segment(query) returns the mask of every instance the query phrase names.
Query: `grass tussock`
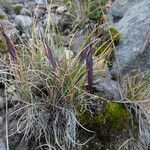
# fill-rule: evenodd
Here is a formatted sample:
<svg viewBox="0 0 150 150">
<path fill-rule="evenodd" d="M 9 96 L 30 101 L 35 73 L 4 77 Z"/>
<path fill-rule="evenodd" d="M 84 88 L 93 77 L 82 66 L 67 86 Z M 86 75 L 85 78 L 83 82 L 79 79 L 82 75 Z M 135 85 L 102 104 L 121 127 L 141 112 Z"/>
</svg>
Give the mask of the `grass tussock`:
<svg viewBox="0 0 150 150">
<path fill-rule="evenodd" d="M 77 132 L 77 126 L 82 128 L 88 132 L 92 132 L 94 135 L 94 132 L 89 130 L 85 128 L 78 122 L 77 117 L 77 108 L 80 108 L 82 113 L 83 112 L 88 109 L 88 101 L 95 98 L 97 96 L 92 94 L 93 75 L 97 73 L 94 70 L 94 61 L 98 62 L 97 58 L 93 58 L 93 42 L 92 37 L 88 40 L 84 48 L 77 55 L 73 56 L 67 54 L 63 46 L 59 47 L 54 39 L 47 32 L 45 36 L 40 38 L 35 35 L 33 26 L 33 31 L 31 40 L 20 42 L 20 44 L 14 45 L 4 31 L 3 27 L 1 27 L 1 32 L 3 36 L 6 41 L 9 54 L 9 60 L 5 61 L 5 63 L 9 69 L 9 74 L 12 78 L 7 79 L 4 75 L 8 74 L 5 69 L 1 71 L 1 78 L 5 84 L 7 91 L 7 95 L 14 97 L 22 104 L 20 108 L 14 112 L 21 110 L 24 112 L 17 120 L 17 125 L 16 130 L 20 133 L 24 133 L 24 139 L 28 139 L 30 136 L 34 136 L 40 140 L 44 138 L 48 147 L 54 147 L 62 149 L 66 149 L 84 145 L 90 139 L 88 139 L 82 143 L 77 142 L 76 136 Z"/>
<path fill-rule="evenodd" d="M 33 26 L 30 39 L 23 41 L 21 38 L 19 44 L 14 44 L 6 34 L 3 26 L 0 27 L 1 33 L 5 39 L 9 55 L 9 58 L 0 61 L 6 66 L 0 70 L 1 75 L 0 77 L 6 88 L 6 96 L 17 99 L 21 103 L 20 107 L 9 115 L 12 115 L 21 110 L 23 111 L 20 116 L 15 121 L 17 121 L 15 128 L 15 132 L 22 133 L 24 134 L 23 140 L 33 136 L 39 140 L 39 147 L 46 147 L 50 149 L 72 149 L 86 144 L 92 137 L 80 143 L 77 138 L 77 131 L 79 127 L 88 132 L 95 133 L 87 129 L 78 121 L 78 112 L 84 113 L 85 111 L 89 111 L 88 106 L 94 98 L 101 99 L 97 95 L 93 94 L 93 84 L 94 76 L 105 76 L 108 68 L 108 64 L 110 55 L 115 49 L 114 39 L 120 34 L 115 30 L 116 35 L 111 33 L 112 27 L 105 32 L 98 27 L 93 28 L 86 37 L 81 48 L 79 49 L 77 54 L 72 56 L 70 49 L 66 50 L 62 43 L 61 35 L 58 30 L 58 28 L 53 26 L 53 23 L 49 15 L 47 26 L 44 31 L 44 35 L 36 36 L 35 26 L 36 22 Z M 131 78 L 124 82 L 125 95 L 123 103 L 133 103 L 139 106 L 145 101 L 148 101 L 149 96 L 148 89 L 150 88 L 149 81 Z M 83 10 L 80 10 L 75 18 L 82 18 L 83 20 L 88 16 L 84 16 Z M 95 10 L 103 14 L 102 7 Z M 53 36 L 52 32 L 58 35 L 56 40 Z M 44 144 L 40 141 L 44 139 Z M 113 111 L 116 117 L 116 115 L 113 107 Z M 139 84 L 135 82 L 139 80 Z M 82 9 L 83 8 L 79 8 L 75 10 Z M 73 7 L 79 7 L 78 5 Z M 145 109 L 139 109 L 143 111 Z M 96 7 L 95 5 L 91 7 Z M 75 30 L 76 27 L 72 29 Z M 88 8 L 88 10 L 92 8 Z"/>
</svg>

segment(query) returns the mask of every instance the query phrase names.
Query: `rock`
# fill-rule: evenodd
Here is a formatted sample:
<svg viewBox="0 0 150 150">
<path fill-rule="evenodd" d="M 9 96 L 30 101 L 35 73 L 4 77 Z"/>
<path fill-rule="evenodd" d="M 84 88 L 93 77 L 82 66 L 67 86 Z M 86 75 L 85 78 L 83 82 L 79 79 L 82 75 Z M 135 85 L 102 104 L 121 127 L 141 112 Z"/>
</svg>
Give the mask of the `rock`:
<svg viewBox="0 0 150 150">
<path fill-rule="evenodd" d="M 72 52 L 77 53 L 81 48 L 82 45 L 83 47 L 83 42 L 86 36 L 87 36 L 86 33 L 82 32 L 74 36 L 71 44 L 71 49 L 70 47 L 71 51 L 74 51 Z"/>
<path fill-rule="evenodd" d="M 5 143 L 3 139 L 0 139 L 0 150 L 6 150 L 6 148 Z"/>
<path fill-rule="evenodd" d="M 4 98 L 0 96 L 0 108 L 3 108 L 4 104 Z"/>
<path fill-rule="evenodd" d="M 119 75 L 123 75 L 127 73 L 131 72 L 131 70 L 137 70 L 139 69 L 143 71 L 150 69 L 150 12 L 149 14 L 150 6 L 150 1 L 148 0 L 144 0 L 142 1 L 138 0 L 130 2 L 130 1 L 117 0 L 113 5 L 110 12 L 110 16 L 112 17 L 117 16 L 117 14 L 122 17 L 118 22 L 113 24 L 113 26 L 117 28 L 120 32 L 122 36 L 122 40 L 118 46 L 116 48 L 116 58 L 111 71 L 113 76 L 117 76 L 117 72 Z M 124 4 L 122 9 L 121 5 L 122 6 L 123 5 L 120 4 Z M 122 11 L 124 12 L 119 12 Z"/>
<path fill-rule="evenodd" d="M 10 2 L 14 4 L 22 3 L 24 0 L 9 0 Z M 7 1 L 8 1 L 8 0 L 7 0 Z"/>
<path fill-rule="evenodd" d="M 46 17 L 46 9 L 37 7 L 34 12 L 35 17 L 41 20 L 42 19 L 45 17 Z"/>
<path fill-rule="evenodd" d="M 43 4 L 41 5 L 46 4 L 47 4 L 47 0 L 35 0 L 35 3 L 38 4 Z"/>
<path fill-rule="evenodd" d="M 44 37 L 44 30 L 41 24 L 39 23 L 35 29 L 35 30 L 37 37 L 41 38 Z"/>
<path fill-rule="evenodd" d="M 136 2 L 140 2 L 142 0 L 116 0 L 113 4 L 109 11 L 111 17 L 116 21 L 119 19 L 121 19 L 128 10 L 129 8 L 133 6 Z"/>
<path fill-rule="evenodd" d="M 116 100 L 121 100 L 123 96 L 121 95 L 123 95 L 123 91 L 119 83 L 115 81 L 111 80 L 111 78 L 109 77 L 99 77 L 98 80 L 97 79 L 94 83 L 94 86 L 93 86 L 97 93 L 99 93 L 99 95 L 109 100 L 113 100 L 118 101 Z"/>
<path fill-rule="evenodd" d="M 61 6 L 57 8 L 56 11 L 58 14 L 61 14 L 65 12 L 66 10 L 67 12 L 67 10 L 66 6 Z"/>
<path fill-rule="evenodd" d="M 7 19 L 7 15 L 0 7 L 0 20 L 5 19 Z"/>
<path fill-rule="evenodd" d="M 14 24 L 7 20 L 3 20 L 1 23 L 1 24 L 4 28 L 4 30 L 8 37 L 14 42 L 15 42 L 18 36 L 17 36 L 19 32 L 17 29 L 16 29 Z M 1 40 L 1 36 L 0 38 Z"/>
<path fill-rule="evenodd" d="M 0 118 L 0 127 L 3 123 L 4 119 L 1 115 Z"/>
<path fill-rule="evenodd" d="M 51 11 L 51 15 L 50 18 L 51 16 L 50 20 L 51 18 L 51 23 L 52 23 L 57 26 L 59 23 L 61 19 L 61 16 L 58 14 L 52 13 Z M 48 19 L 48 15 L 46 15 L 46 19 L 44 19 L 44 21 L 43 25 L 46 26 L 47 24 Z"/>
<path fill-rule="evenodd" d="M 15 19 L 16 26 L 19 27 L 23 27 L 21 28 L 26 29 L 32 26 L 32 18 L 28 16 L 22 15 L 17 15 Z"/>
<path fill-rule="evenodd" d="M 30 17 L 31 13 L 28 9 L 24 8 L 22 8 L 20 12 L 20 15 L 29 15 Z"/>
</svg>

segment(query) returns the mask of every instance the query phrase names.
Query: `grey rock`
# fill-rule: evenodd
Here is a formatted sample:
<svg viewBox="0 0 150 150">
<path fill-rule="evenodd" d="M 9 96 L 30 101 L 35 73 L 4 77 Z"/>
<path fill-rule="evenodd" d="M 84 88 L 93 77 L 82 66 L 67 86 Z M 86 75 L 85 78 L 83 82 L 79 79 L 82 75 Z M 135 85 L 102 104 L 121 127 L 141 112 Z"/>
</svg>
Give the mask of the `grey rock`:
<svg viewBox="0 0 150 150">
<path fill-rule="evenodd" d="M 38 4 L 43 4 L 41 5 L 46 4 L 47 4 L 47 0 L 35 0 L 35 3 Z"/>
<path fill-rule="evenodd" d="M 3 108 L 4 104 L 4 98 L 0 96 L 0 108 Z"/>
<path fill-rule="evenodd" d="M 67 10 L 66 6 L 61 6 L 57 8 L 56 11 L 58 14 L 61 14 L 65 12 L 66 10 L 67 12 Z"/>
<path fill-rule="evenodd" d="M 44 30 L 40 22 L 35 29 L 35 30 L 37 37 L 41 38 L 44 37 Z"/>
<path fill-rule="evenodd" d="M 9 0 L 10 2 L 14 4 L 23 3 L 23 1 L 27 1 L 25 0 Z"/>
<path fill-rule="evenodd" d="M 41 20 L 42 19 L 46 16 L 46 10 L 42 8 L 36 7 L 35 11 L 34 12 L 35 17 Z"/>
<path fill-rule="evenodd" d="M 4 119 L 1 115 L 0 118 L 0 127 L 3 123 Z"/>
<path fill-rule="evenodd" d="M 26 8 L 22 8 L 20 12 L 20 15 L 31 15 L 31 12 Z"/>
<path fill-rule="evenodd" d="M 72 41 L 70 49 L 72 50 L 70 51 L 74 51 L 72 52 L 76 53 L 80 50 L 83 45 L 83 42 L 85 38 L 87 35 L 86 33 L 82 32 L 80 32 L 80 33 L 74 36 Z"/>
<path fill-rule="evenodd" d="M 54 13 L 51 13 L 52 20 L 53 20 L 55 25 L 59 25 L 58 24 L 61 19 L 61 16 Z"/>
<path fill-rule="evenodd" d="M 19 31 L 16 29 L 14 24 L 7 20 L 3 20 L 1 23 L 1 24 L 4 28 L 5 32 L 10 39 L 14 42 L 16 41 L 17 37 Z"/>
<path fill-rule="evenodd" d="M 122 36 L 122 40 L 118 46 L 116 48 L 116 59 L 114 63 L 113 68 L 111 71 L 114 76 L 118 73 L 122 75 L 128 73 L 132 70 L 136 70 L 140 69 L 143 71 L 150 69 L 150 12 L 149 14 L 150 8 L 150 2 L 149 0 L 145 0 L 141 1 L 137 0 L 129 2 L 129 0 L 128 1 L 125 10 L 123 17 L 116 23 L 112 25 L 117 28 L 120 32 Z M 122 0 L 118 0 L 116 1 L 115 2 L 115 6 L 117 3 L 123 2 Z M 120 7 L 117 8 L 117 6 L 116 6 L 116 10 L 120 11 Z M 111 13 L 110 12 L 110 16 L 116 13 L 113 13 L 115 12 Z"/>
<path fill-rule="evenodd" d="M 51 19 L 50 17 L 51 23 L 52 23 L 57 26 L 59 23 L 61 19 L 61 15 L 57 14 L 51 12 L 51 17 L 50 15 Z M 46 26 L 47 24 L 48 19 L 49 21 L 48 16 L 47 14 L 46 17 L 44 20 L 43 25 Z"/>
<path fill-rule="evenodd" d="M 111 80 L 111 78 L 109 77 L 99 77 L 99 79 L 94 82 L 94 87 L 97 92 L 103 97 L 110 100 L 116 100 L 114 101 L 121 100 L 123 96 L 123 90 L 120 85 L 117 81 Z"/>
<path fill-rule="evenodd" d="M 2 15 L 6 20 L 7 18 L 7 14 L 2 10 L 4 9 L 0 8 L 0 15 Z"/>
<path fill-rule="evenodd" d="M 23 15 L 17 15 L 15 19 L 16 26 L 21 26 L 19 27 L 27 28 L 31 27 L 32 23 L 32 21 L 31 17 Z"/>
<path fill-rule="evenodd" d="M 6 148 L 5 143 L 3 139 L 0 139 L 0 150 L 6 150 Z"/>
<path fill-rule="evenodd" d="M 133 6 L 136 2 L 140 2 L 142 0 L 116 0 L 113 4 L 109 11 L 110 16 L 115 20 L 117 21 L 118 19 L 123 17 L 126 12 L 127 12 L 129 8 Z"/>
</svg>

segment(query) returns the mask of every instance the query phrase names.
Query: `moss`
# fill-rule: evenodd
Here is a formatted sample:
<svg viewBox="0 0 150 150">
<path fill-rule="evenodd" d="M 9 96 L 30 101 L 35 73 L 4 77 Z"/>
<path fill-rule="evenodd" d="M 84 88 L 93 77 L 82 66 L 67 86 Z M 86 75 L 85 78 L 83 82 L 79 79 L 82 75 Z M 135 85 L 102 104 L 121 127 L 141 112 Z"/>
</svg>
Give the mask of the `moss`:
<svg viewBox="0 0 150 150">
<path fill-rule="evenodd" d="M 105 44 L 102 46 L 101 46 L 98 48 L 96 54 L 95 52 L 95 56 L 98 56 L 109 49 L 108 44 L 107 42 L 106 44 Z"/>
<path fill-rule="evenodd" d="M 110 47 L 113 48 L 111 40 L 109 31 L 110 31 L 113 38 L 114 44 L 116 45 L 120 42 L 121 38 L 121 36 L 119 32 L 116 28 L 112 27 L 108 28 L 110 29 L 101 29 L 103 28 L 98 29 L 96 34 L 97 34 L 99 39 L 101 39 L 94 45 L 95 51 L 96 49 L 95 56 L 99 56 L 100 55 L 105 51 L 107 51 Z"/>
<path fill-rule="evenodd" d="M 99 124 L 103 123 L 104 119 L 103 120 L 103 115 L 99 114 L 101 115 L 93 115 L 88 112 L 84 112 L 84 113 L 79 115 L 78 117 L 82 125 L 90 125 L 91 126 L 95 124 Z"/>
<path fill-rule="evenodd" d="M 1 14 L 0 15 L 0 20 L 4 19 L 5 17 L 5 15 Z"/>
<path fill-rule="evenodd" d="M 114 44 L 117 45 L 121 40 L 121 36 L 119 32 L 116 28 L 112 27 L 111 27 L 107 30 L 110 30 L 111 33 L 114 41 Z"/>
<path fill-rule="evenodd" d="M 16 14 L 19 14 L 22 8 L 22 6 L 20 5 L 16 5 L 13 9 Z"/>
<path fill-rule="evenodd" d="M 7 53 L 7 48 L 6 41 L 5 40 L 0 38 L 0 53 L 4 54 Z"/>
<path fill-rule="evenodd" d="M 100 114 L 96 115 L 94 115 L 88 112 L 85 112 L 81 114 L 78 114 L 78 117 L 81 123 L 81 124 L 90 126 L 91 128 L 94 124 L 95 125 L 100 127 L 105 124 L 106 126 L 107 124 L 108 129 L 118 129 L 128 126 L 128 121 L 130 117 L 130 115 L 128 111 L 120 104 L 116 103 L 114 103 L 110 102 L 112 103 L 108 103 L 103 110 L 104 111 Z"/>
<path fill-rule="evenodd" d="M 130 115 L 128 111 L 120 104 L 116 103 L 111 103 L 113 102 L 109 103 L 106 107 L 103 116 L 104 114 L 104 118 L 106 122 L 110 125 L 111 125 L 112 128 L 120 128 L 127 125 L 127 120 L 129 119 Z"/>
</svg>

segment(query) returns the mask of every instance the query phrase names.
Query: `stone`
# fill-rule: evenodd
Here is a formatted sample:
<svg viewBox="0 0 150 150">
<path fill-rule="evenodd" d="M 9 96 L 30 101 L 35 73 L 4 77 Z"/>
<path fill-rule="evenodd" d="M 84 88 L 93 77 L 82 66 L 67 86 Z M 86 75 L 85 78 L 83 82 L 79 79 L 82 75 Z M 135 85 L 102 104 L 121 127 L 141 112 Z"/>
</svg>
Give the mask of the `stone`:
<svg viewBox="0 0 150 150">
<path fill-rule="evenodd" d="M 41 20 L 42 19 L 46 17 L 46 9 L 41 8 L 37 7 L 34 11 L 34 14 L 36 18 Z"/>
<path fill-rule="evenodd" d="M 2 10 L 4 9 L 0 8 L 0 20 L 5 19 L 7 19 L 7 14 Z"/>
<path fill-rule="evenodd" d="M 94 81 L 94 86 L 93 86 L 95 91 L 98 93 L 99 93 L 99 95 L 109 100 L 112 100 L 117 101 L 122 99 L 123 95 L 123 90 L 120 85 L 117 81 L 111 80 L 111 78 L 107 76 L 108 77 L 99 77 L 97 78 L 99 79 Z"/>
<path fill-rule="evenodd" d="M 141 1 L 139 0 L 116 0 L 113 4 L 109 11 L 109 13 L 112 18 L 113 19 L 117 21 L 118 19 L 123 17 L 126 12 L 127 10 L 128 12 L 128 9 L 134 5 L 135 1 Z"/>
<path fill-rule="evenodd" d="M 0 96 L 0 108 L 3 108 L 4 104 L 4 98 Z"/>
<path fill-rule="evenodd" d="M 31 13 L 27 8 L 22 8 L 20 12 L 20 15 L 27 15 L 28 16 L 29 15 L 30 17 Z"/>
<path fill-rule="evenodd" d="M 74 36 L 72 41 L 71 44 L 71 48 L 70 46 L 71 52 L 72 50 L 75 54 L 79 52 L 79 51 L 82 47 L 83 46 L 83 42 L 85 38 L 87 35 L 86 33 L 82 32 Z"/>
<path fill-rule="evenodd" d="M 51 23 L 52 23 L 57 26 L 59 23 L 61 19 L 61 16 L 58 14 L 52 13 L 51 11 L 50 17 Z M 46 17 L 44 20 L 44 21 L 43 25 L 46 26 L 47 24 L 48 19 L 49 21 L 48 16 L 47 14 Z"/>
<path fill-rule="evenodd" d="M 116 22 L 115 23 L 111 25 L 118 29 L 122 36 L 122 39 L 120 43 L 116 48 L 116 55 L 111 72 L 112 76 L 117 76 L 117 74 L 121 75 L 125 75 L 125 74 L 130 72 L 133 70 L 137 70 L 139 69 L 143 71 L 150 69 L 150 12 L 149 14 L 150 6 L 150 1 L 148 0 L 144 0 L 142 1 L 138 0 L 132 1 L 130 2 L 129 0 L 125 1 L 121 0 L 116 0 L 118 1 L 115 1 L 110 11 L 110 17 L 114 18 L 114 15 L 116 18 L 117 14 L 122 17 Z M 121 7 L 123 4 L 123 8 Z M 122 11 L 124 12 L 119 12 Z"/>
<path fill-rule="evenodd" d="M 66 6 L 61 6 L 57 8 L 56 11 L 58 14 L 62 14 L 67 11 L 67 10 Z"/>
<path fill-rule="evenodd" d="M 16 41 L 17 37 L 17 36 L 19 32 L 15 27 L 15 25 L 8 20 L 3 20 L 1 23 L 1 24 L 4 28 L 4 30 L 8 37 L 14 42 Z"/>
<path fill-rule="evenodd" d="M 8 1 L 12 1 L 10 2 L 14 4 L 23 3 L 24 0 L 10 0 Z"/>
<path fill-rule="evenodd" d="M 6 150 L 6 148 L 4 140 L 0 138 L 0 150 Z"/>
<path fill-rule="evenodd" d="M 1 115 L 0 118 L 0 127 L 3 123 L 4 119 Z"/>
<path fill-rule="evenodd" d="M 39 23 L 35 29 L 35 30 L 37 37 L 41 38 L 44 37 L 44 30 L 41 24 Z"/>
<path fill-rule="evenodd" d="M 35 0 L 35 3 L 38 4 L 43 4 L 41 5 L 46 4 L 47 4 L 47 0 Z"/>
<path fill-rule="evenodd" d="M 17 26 L 24 28 L 28 28 L 32 26 L 32 18 L 28 16 L 24 15 L 17 15 L 15 18 L 16 27 Z"/>
</svg>

